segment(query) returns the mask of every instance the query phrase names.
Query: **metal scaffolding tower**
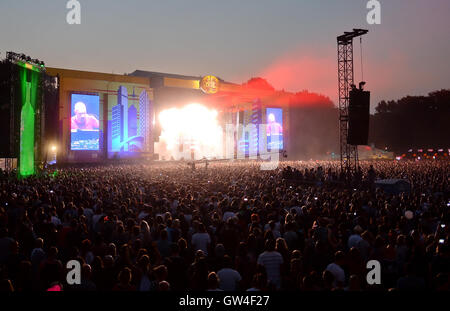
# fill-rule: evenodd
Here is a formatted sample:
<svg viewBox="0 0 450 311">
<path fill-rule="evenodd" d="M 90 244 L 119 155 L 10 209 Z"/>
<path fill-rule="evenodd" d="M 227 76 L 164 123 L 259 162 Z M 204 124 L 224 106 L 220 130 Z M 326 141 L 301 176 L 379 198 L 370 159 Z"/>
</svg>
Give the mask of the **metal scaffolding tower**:
<svg viewBox="0 0 450 311">
<path fill-rule="evenodd" d="M 348 116 L 349 94 L 352 85 L 354 85 L 353 56 L 353 38 L 361 36 L 368 33 L 368 30 L 360 29 L 353 29 L 353 32 L 344 32 L 344 34 L 337 37 L 338 57 L 338 78 L 339 100 L 339 117 L 340 139 L 340 157 L 341 171 L 344 170 L 348 173 L 356 170 L 358 162 L 358 153 L 356 145 L 350 145 L 347 143 L 348 131 Z"/>
</svg>

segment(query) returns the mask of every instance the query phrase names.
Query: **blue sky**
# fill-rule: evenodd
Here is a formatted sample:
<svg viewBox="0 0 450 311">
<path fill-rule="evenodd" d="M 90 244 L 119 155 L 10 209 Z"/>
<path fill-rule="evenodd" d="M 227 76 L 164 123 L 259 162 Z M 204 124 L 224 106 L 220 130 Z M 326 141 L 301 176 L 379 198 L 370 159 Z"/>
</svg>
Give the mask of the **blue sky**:
<svg viewBox="0 0 450 311">
<path fill-rule="evenodd" d="M 254 76 L 265 76 L 275 87 L 295 91 L 306 89 L 323 93 L 336 101 L 337 93 L 336 36 L 353 28 L 367 28 L 370 33 L 363 38 L 364 77 L 367 81 L 367 88 L 372 91 L 372 109 L 380 99 L 396 99 L 407 94 L 425 94 L 436 89 L 450 88 L 450 43 L 448 31 L 450 27 L 450 0 L 380 0 L 382 10 L 381 25 L 367 25 L 366 20 L 366 0 L 229 0 L 225 1 L 207 0 L 81 0 L 82 25 L 67 25 L 66 20 L 66 0 L 0 0 L 0 57 L 5 57 L 5 51 L 16 51 L 44 60 L 47 66 L 123 74 L 139 69 L 193 75 L 213 74 L 229 81 L 240 83 Z M 360 80 L 359 39 L 355 44 L 355 79 Z M 277 74 L 279 66 L 284 66 L 285 75 L 283 80 Z"/>
</svg>

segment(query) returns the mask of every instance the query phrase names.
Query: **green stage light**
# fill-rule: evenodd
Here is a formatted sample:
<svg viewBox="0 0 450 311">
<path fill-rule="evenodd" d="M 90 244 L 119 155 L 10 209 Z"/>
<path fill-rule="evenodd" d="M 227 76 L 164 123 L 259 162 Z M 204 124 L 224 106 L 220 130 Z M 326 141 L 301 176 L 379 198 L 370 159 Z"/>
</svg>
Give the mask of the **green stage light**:
<svg viewBox="0 0 450 311">
<path fill-rule="evenodd" d="M 34 65 L 30 63 L 18 61 L 17 64 L 22 67 L 26 69 L 28 69 L 36 72 L 40 72 L 40 68 L 39 67 Z M 42 67 L 43 69 L 43 65 L 39 65 Z"/>
<path fill-rule="evenodd" d="M 35 110 L 37 93 L 37 89 L 39 77 L 39 72 L 35 71 L 33 67 L 29 70 L 30 64 L 22 65 L 20 69 L 20 78 L 22 106 L 21 107 L 20 142 L 19 165 L 19 177 L 26 177 L 34 174 L 35 172 L 34 150 L 35 140 Z M 27 80 L 27 72 L 31 78 Z"/>
</svg>

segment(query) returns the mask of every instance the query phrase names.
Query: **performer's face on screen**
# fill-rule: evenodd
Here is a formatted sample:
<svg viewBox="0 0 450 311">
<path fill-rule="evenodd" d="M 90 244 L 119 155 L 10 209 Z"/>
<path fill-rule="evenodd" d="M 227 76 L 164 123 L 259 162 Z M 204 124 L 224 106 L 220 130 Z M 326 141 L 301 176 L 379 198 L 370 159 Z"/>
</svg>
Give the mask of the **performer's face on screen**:
<svg viewBox="0 0 450 311">
<path fill-rule="evenodd" d="M 77 123 L 84 124 L 86 120 L 86 105 L 82 102 L 77 102 L 74 108 L 75 118 L 77 122 Z"/>
<path fill-rule="evenodd" d="M 268 117 L 269 123 L 274 123 L 276 121 L 275 116 L 273 113 L 270 113 Z"/>
</svg>

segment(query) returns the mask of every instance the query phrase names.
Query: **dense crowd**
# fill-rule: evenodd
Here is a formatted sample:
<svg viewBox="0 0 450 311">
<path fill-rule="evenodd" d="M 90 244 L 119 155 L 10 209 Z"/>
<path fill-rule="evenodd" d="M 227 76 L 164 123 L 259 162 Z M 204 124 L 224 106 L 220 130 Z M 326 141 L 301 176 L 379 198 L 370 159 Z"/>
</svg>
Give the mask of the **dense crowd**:
<svg viewBox="0 0 450 311">
<path fill-rule="evenodd" d="M 346 291 L 422 289 L 449 290 L 449 173 L 450 163 L 442 161 L 418 162 L 363 162 L 352 176 L 341 174 L 337 162 L 311 162 L 282 162 L 276 170 L 261 170 L 259 162 L 235 162 L 211 163 L 206 167 L 199 165 L 194 169 L 182 163 L 120 165 L 88 168 L 69 168 L 52 171 L 40 176 L 19 180 L 10 174 L 0 173 L 0 291 L 91 290 L 111 291 L 270 290 L 342 290 Z M 409 193 L 388 193 L 376 187 L 376 179 L 399 178 L 408 180 L 412 186 Z M 381 284 L 369 285 L 366 280 L 367 264 L 371 259 L 381 263 Z M 81 265 L 81 284 L 67 284 L 67 263 L 76 259 Z"/>
</svg>

